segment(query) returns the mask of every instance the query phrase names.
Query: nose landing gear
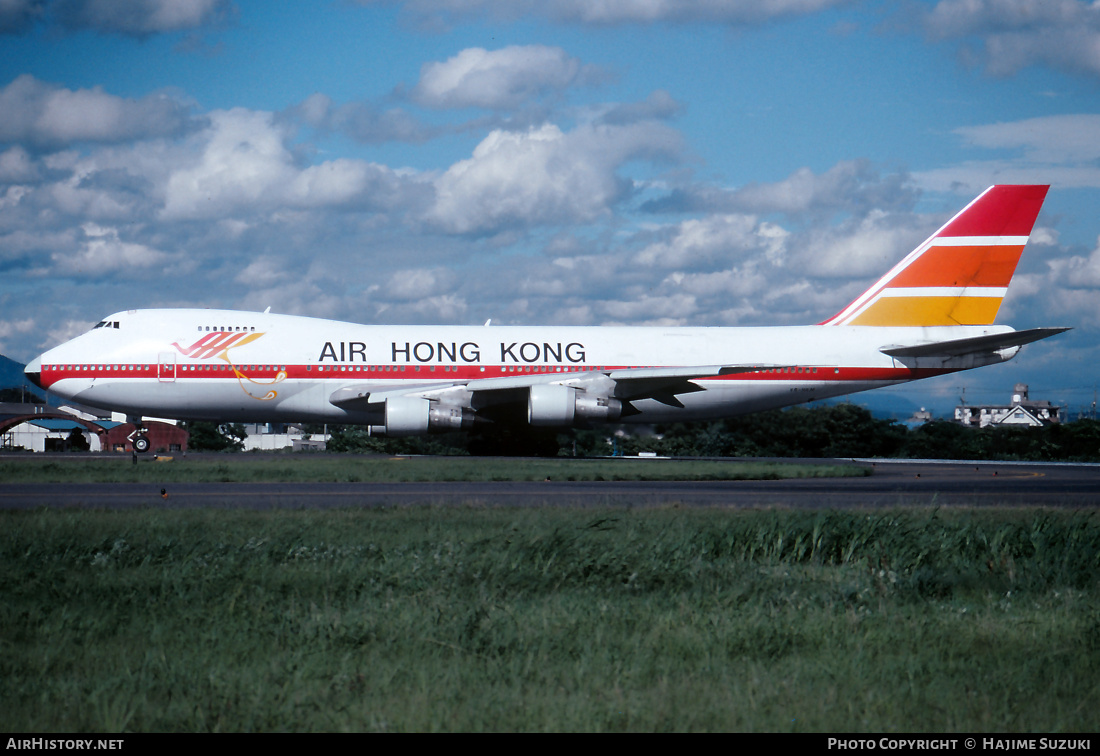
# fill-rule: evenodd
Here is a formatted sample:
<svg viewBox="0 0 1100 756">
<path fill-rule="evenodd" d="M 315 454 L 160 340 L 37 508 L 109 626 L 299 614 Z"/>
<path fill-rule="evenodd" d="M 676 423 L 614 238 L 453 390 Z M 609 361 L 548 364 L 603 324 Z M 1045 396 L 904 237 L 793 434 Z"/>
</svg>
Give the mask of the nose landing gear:
<svg viewBox="0 0 1100 756">
<path fill-rule="evenodd" d="M 150 447 L 150 442 L 148 438 L 146 429 L 141 418 L 128 417 L 127 420 L 135 425 L 135 428 L 127 437 L 130 442 L 135 453 L 145 453 L 149 451 Z"/>
</svg>

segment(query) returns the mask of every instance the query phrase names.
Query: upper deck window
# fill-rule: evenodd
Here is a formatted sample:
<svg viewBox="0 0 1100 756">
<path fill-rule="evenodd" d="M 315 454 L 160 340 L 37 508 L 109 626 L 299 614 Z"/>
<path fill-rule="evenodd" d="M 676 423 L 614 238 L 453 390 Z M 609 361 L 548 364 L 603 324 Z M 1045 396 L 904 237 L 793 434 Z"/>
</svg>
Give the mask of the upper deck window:
<svg viewBox="0 0 1100 756">
<path fill-rule="evenodd" d="M 255 326 L 206 326 L 198 325 L 198 331 L 210 331 L 231 333 L 236 332 L 255 332 Z"/>
</svg>

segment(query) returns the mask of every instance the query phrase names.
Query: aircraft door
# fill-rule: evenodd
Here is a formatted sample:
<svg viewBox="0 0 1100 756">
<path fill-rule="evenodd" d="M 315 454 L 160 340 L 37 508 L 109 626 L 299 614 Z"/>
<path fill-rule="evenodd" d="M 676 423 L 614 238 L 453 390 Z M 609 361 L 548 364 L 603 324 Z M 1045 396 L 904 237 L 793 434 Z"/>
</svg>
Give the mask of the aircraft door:
<svg viewBox="0 0 1100 756">
<path fill-rule="evenodd" d="M 158 381 L 163 382 L 174 382 L 176 378 L 176 356 L 174 352 L 163 352 L 158 355 L 157 370 Z"/>
</svg>

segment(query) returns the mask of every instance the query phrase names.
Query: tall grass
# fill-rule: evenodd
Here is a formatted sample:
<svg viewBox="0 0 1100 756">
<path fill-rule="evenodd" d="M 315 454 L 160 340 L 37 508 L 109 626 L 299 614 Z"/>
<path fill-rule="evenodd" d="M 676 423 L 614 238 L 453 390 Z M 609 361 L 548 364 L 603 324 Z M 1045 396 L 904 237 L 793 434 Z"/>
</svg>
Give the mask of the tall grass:
<svg viewBox="0 0 1100 756">
<path fill-rule="evenodd" d="M 605 510 L 393 508 L 325 512 L 52 511 L 0 513 L 0 643 L 0 726 L 10 731 L 485 730 L 1080 731 L 1100 725 L 1100 525 L 1088 514 L 1006 511 L 867 513 L 634 509 Z"/>
</svg>

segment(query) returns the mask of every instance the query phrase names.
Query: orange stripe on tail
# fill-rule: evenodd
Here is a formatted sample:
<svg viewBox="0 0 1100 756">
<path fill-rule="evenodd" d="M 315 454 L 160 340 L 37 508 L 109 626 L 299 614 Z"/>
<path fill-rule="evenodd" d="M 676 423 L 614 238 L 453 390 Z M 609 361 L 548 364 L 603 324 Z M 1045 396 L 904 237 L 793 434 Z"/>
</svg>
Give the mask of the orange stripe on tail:
<svg viewBox="0 0 1100 756">
<path fill-rule="evenodd" d="M 954 325 L 984 325 L 993 323 L 1049 187 L 1000 185 L 988 189 L 854 301 L 822 325 L 919 326 Z"/>
</svg>

